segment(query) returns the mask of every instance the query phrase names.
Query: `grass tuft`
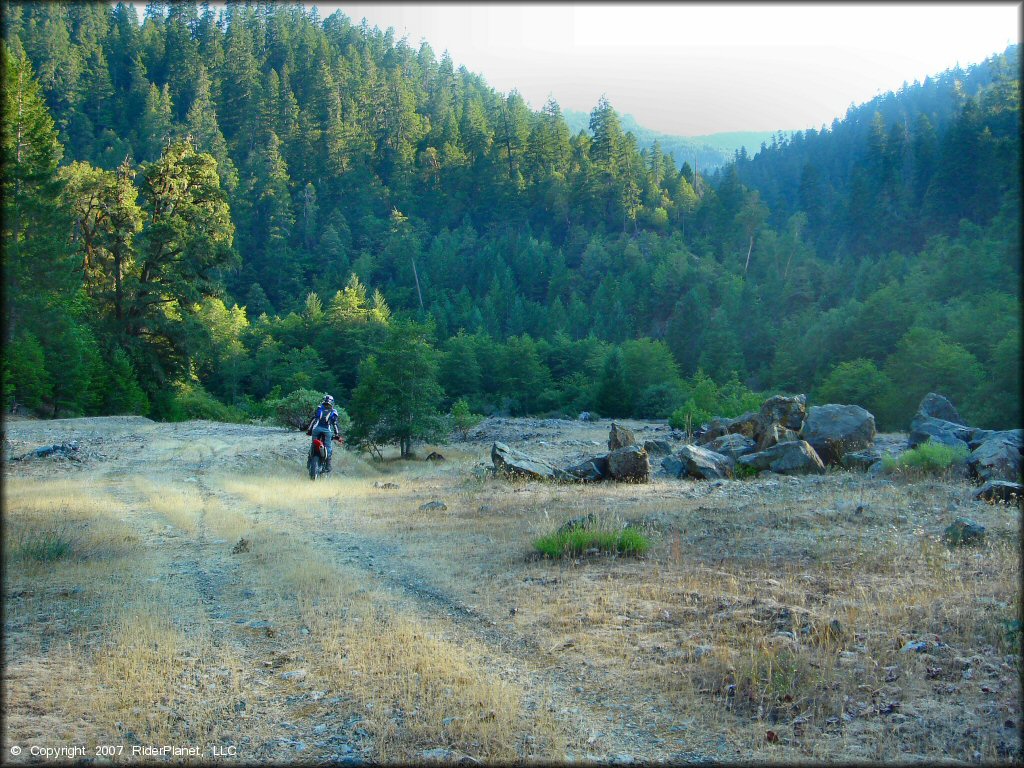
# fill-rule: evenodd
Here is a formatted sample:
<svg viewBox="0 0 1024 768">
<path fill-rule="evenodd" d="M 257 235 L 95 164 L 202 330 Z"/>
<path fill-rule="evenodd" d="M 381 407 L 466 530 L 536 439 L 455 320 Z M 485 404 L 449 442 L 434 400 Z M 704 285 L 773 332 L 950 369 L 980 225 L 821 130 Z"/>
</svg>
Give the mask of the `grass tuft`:
<svg viewBox="0 0 1024 768">
<path fill-rule="evenodd" d="M 565 557 L 575 557 L 595 549 L 600 552 L 616 553 L 629 556 L 639 556 L 644 554 L 650 549 L 650 542 L 642 532 L 632 527 L 617 530 L 600 527 L 575 527 L 568 530 L 563 530 L 541 537 L 534 542 L 534 549 L 547 557 L 554 559 Z"/>
<path fill-rule="evenodd" d="M 947 471 L 954 463 L 964 461 L 970 452 L 963 448 L 955 448 L 930 440 L 912 449 L 907 451 L 896 457 L 887 454 L 883 458 L 883 468 L 886 473 L 890 473 L 902 471 L 918 474 L 941 474 Z"/>
<path fill-rule="evenodd" d="M 21 559 L 30 560 L 41 563 L 50 563 L 70 558 L 75 552 L 74 542 L 66 526 L 59 525 L 52 527 L 24 532 L 15 545 L 15 555 Z"/>
</svg>

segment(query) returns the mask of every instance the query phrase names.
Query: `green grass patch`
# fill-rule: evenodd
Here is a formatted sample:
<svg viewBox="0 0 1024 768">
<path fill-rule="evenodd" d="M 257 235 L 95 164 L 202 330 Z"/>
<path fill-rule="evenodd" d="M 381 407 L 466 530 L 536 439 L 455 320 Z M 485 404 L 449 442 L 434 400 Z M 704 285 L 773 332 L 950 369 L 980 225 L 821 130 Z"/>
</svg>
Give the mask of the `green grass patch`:
<svg viewBox="0 0 1024 768">
<path fill-rule="evenodd" d="M 25 531 L 15 539 L 12 553 L 17 559 L 33 561 L 41 563 L 51 563 L 70 558 L 75 552 L 74 542 L 66 526 L 60 526 L 34 531 Z"/>
<path fill-rule="evenodd" d="M 642 532 L 634 528 L 626 528 L 619 530 L 591 527 L 576 527 L 566 531 L 560 531 L 541 537 L 534 542 L 534 549 L 549 558 L 575 557 L 595 549 L 599 552 L 613 553 L 630 556 L 639 556 L 644 554 L 650 549 L 650 542 Z"/>
<path fill-rule="evenodd" d="M 930 440 L 895 457 L 891 455 L 885 455 L 882 460 L 885 473 L 904 472 L 910 472 L 920 474 L 941 474 L 948 470 L 954 463 L 964 461 L 970 453 L 966 448 L 960 447 L 956 448 Z"/>
<path fill-rule="evenodd" d="M 742 464 L 737 462 L 733 471 L 734 476 L 736 479 L 743 480 L 753 478 L 759 474 L 759 470 L 752 466 L 746 464 Z"/>
</svg>

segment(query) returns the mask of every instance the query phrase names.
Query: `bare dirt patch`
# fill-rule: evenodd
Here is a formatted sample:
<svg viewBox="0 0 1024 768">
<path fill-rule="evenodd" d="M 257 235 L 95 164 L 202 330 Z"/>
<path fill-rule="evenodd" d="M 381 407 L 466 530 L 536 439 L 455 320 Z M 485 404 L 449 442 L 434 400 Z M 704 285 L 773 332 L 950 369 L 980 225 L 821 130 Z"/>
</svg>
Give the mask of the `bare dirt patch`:
<svg viewBox="0 0 1024 768">
<path fill-rule="evenodd" d="M 5 756 L 14 744 L 42 746 L 124 744 L 123 762 L 135 747 L 171 744 L 202 747 L 195 760 L 208 761 L 215 746 L 243 761 L 601 760 L 606 761 L 1012 761 L 1020 751 L 1019 509 L 974 501 L 971 488 L 957 478 L 894 480 L 842 472 L 807 478 L 769 477 L 709 483 L 656 478 L 647 485 L 567 486 L 476 478 L 494 439 L 564 466 L 603 450 L 610 423 L 489 418 L 464 441 L 417 448 L 421 457 L 438 448 L 447 461 L 369 461 L 348 452 L 336 453 L 335 472 L 314 484 L 304 473 L 305 435 L 276 428 L 195 422 L 168 424 L 119 418 L 8 422 L 4 462 Z M 532 542 L 574 516 L 641 525 L 653 544 L 643 559 L 601 555 L 554 561 L 532 556 Z M 951 550 L 939 540 L 944 526 L 963 515 L 987 526 L 984 544 Z M 71 439 L 94 458 L 79 463 L 41 457 L 10 463 L 9 457 Z M 664 424 L 625 422 L 643 439 L 677 441 Z"/>
</svg>

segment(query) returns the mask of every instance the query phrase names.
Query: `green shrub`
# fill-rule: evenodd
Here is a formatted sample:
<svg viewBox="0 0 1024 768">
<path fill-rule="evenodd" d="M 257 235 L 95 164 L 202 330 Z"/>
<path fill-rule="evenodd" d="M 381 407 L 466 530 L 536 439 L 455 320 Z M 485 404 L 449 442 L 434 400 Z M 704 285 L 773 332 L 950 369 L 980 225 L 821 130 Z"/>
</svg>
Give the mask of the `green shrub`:
<svg viewBox="0 0 1024 768">
<path fill-rule="evenodd" d="M 576 557 L 591 549 L 631 556 L 641 556 L 649 550 L 650 542 L 639 530 L 629 527 L 617 530 L 598 526 L 593 527 L 582 526 L 560 531 L 538 538 L 534 543 L 534 549 L 547 557 L 554 559 L 565 557 Z"/>
<path fill-rule="evenodd" d="M 14 540 L 13 554 L 18 558 L 43 563 L 51 563 L 70 558 L 74 552 L 74 544 L 66 525 L 59 525 L 54 527 L 23 533 Z"/>
<path fill-rule="evenodd" d="M 759 470 L 750 465 L 746 464 L 737 463 L 733 471 L 734 478 L 742 480 L 755 477 L 759 474 Z"/>
<path fill-rule="evenodd" d="M 964 461 L 970 452 L 964 447 L 955 448 L 930 440 L 924 443 L 895 457 L 891 455 L 886 455 L 882 458 L 884 471 L 888 473 L 900 471 L 906 471 L 924 474 L 941 474 L 947 470 L 956 462 Z"/>
<path fill-rule="evenodd" d="M 464 440 L 466 438 L 469 430 L 478 424 L 483 420 L 483 416 L 479 414 L 471 412 L 470 407 L 465 398 L 461 398 L 452 405 L 451 413 L 452 425 L 454 429 L 458 431 Z"/>
<path fill-rule="evenodd" d="M 203 420 L 238 423 L 246 421 L 244 413 L 235 407 L 224 404 L 211 395 L 197 382 L 178 382 L 163 415 L 168 421 Z"/>
<path fill-rule="evenodd" d="M 323 393 L 315 390 L 305 389 L 297 389 L 282 397 L 266 401 L 267 409 L 273 416 L 274 421 L 279 425 L 305 431 L 312 416 L 323 400 Z M 336 403 L 335 407 L 338 414 L 338 426 L 341 434 L 345 434 L 351 425 L 351 420 L 347 412 Z"/>
</svg>

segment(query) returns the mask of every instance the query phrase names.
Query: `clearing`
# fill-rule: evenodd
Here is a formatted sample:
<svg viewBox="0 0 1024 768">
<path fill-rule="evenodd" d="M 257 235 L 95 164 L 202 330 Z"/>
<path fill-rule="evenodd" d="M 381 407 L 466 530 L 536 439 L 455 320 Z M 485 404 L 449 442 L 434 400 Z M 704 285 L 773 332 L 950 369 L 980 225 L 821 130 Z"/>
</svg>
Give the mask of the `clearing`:
<svg viewBox="0 0 1024 768">
<path fill-rule="evenodd" d="M 1020 510 L 973 500 L 973 488 L 958 478 L 886 478 L 846 472 L 799 478 L 773 475 L 711 483 L 655 477 L 650 484 L 574 486 L 505 481 L 482 476 L 493 439 L 565 465 L 602 451 L 611 423 L 489 418 L 464 441 L 416 448 L 420 457 L 438 449 L 446 461 L 375 461 L 336 449 L 334 473 L 314 483 L 305 474 L 306 435 L 278 428 L 201 422 L 159 424 L 138 416 L 56 420 L 9 420 L 4 444 L 4 759 L 38 763 L 29 747 L 113 752 L 102 760 L 300 762 L 721 761 L 1012 761 L 1020 756 Z M 596 554 L 553 562 L 533 555 L 533 540 L 588 512 L 610 526 L 630 522 L 646 531 L 652 549 L 641 559 Z M 951 549 L 941 542 L 942 530 L 957 517 L 970 517 L 988 529 L 980 546 Z M 11 462 L 37 447 L 74 440 L 79 450 Z M 669 437 L 663 424 L 626 421 L 642 440 Z M 160 755 L 162 746 L 194 751 Z"/>
</svg>

